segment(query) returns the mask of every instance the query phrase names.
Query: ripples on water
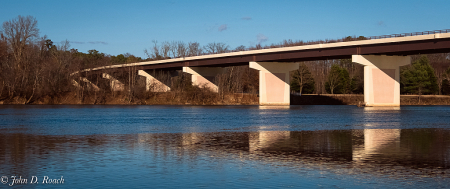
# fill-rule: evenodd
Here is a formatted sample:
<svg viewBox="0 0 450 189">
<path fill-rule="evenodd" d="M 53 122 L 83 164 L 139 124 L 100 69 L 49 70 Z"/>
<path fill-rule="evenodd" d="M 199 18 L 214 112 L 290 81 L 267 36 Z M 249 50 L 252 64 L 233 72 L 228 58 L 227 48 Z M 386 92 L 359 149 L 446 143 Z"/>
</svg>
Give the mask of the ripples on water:
<svg viewBox="0 0 450 189">
<path fill-rule="evenodd" d="M 213 187 L 218 188 L 322 187 L 355 188 L 379 187 L 396 188 L 425 187 L 429 188 L 446 187 L 450 184 L 450 106 L 410 106 L 398 108 L 359 108 L 351 106 L 300 106 L 278 107 L 238 106 L 11 106 L 0 106 L 0 176 L 21 176 L 26 179 L 32 176 L 57 178 L 63 176 L 65 180 L 64 186 L 72 188 L 138 188 L 142 187 L 167 188 Z M 32 187 L 61 187 L 57 185 L 28 185 L 21 186 Z"/>
</svg>

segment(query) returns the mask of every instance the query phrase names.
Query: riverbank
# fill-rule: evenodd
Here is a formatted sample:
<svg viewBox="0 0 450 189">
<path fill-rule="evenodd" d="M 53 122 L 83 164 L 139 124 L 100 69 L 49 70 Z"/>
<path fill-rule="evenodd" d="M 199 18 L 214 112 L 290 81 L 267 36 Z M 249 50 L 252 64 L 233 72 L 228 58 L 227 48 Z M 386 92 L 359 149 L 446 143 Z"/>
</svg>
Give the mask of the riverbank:
<svg viewBox="0 0 450 189">
<path fill-rule="evenodd" d="M 75 92 L 66 92 L 54 97 L 44 96 L 26 104 L 27 99 L 21 97 L 17 97 L 10 99 L 6 99 L 0 100 L 0 104 L 23 104 L 46 105 L 55 105 L 59 104 L 70 105 L 95 104 L 104 105 L 258 105 L 259 99 L 257 94 L 247 94 L 241 93 L 220 95 L 217 93 L 206 91 L 186 91 L 182 92 L 177 92 L 151 93 L 139 94 L 130 98 L 129 94 L 120 92 L 110 93 L 102 93 L 100 92 L 96 93 L 82 94 Z"/>
<path fill-rule="evenodd" d="M 243 93 L 220 95 L 216 93 L 208 92 L 196 93 L 182 92 L 151 93 L 150 95 L 135 97 L 131 99 L 128 94 L 121 93 L 109 94 L 104 93 L 90 94 L 86 94 L 82 95 L 75 92 L 67 92 L 55 97 L 45 96 L 38 99 L 30 103 L 39 105 L 50 104 L 90 104 L 113 105 L 259 105 L 259 98 L 257 94 L 247 94 Z M 319 95 L 315 94 L 305 94 L 303 95 L 291 95 L 291 105 L 363 105 L 364 99 L 364 94 L 323 94 Z M 444 95 L 401 95 L 401 105 L 450 105 L 450 96 Z M 0 100 L 0 104 L 26 104 L 26 98 L 15 97 L 17 98 Z"/>
</svg>

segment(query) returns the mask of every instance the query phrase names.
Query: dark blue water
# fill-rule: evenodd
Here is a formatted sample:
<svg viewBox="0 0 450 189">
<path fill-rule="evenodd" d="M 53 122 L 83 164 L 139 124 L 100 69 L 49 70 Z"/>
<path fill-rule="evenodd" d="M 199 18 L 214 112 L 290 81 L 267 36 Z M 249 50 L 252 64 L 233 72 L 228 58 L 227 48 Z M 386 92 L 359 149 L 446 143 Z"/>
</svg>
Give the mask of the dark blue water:
<svg viewBox="0 0 450 189">
<path fill-rule="evenodd" d="M 334 188 L 446 188 L 450 183 L 450 106 L 404 106 L 400 108 L 360 108 L 353 106 L 300 106 L 278 107 L 240 106 L 27 106 L 12 106 L 2 105 L 0 109 L 0 175 L 5 184 L 0 183 L 0 187 L 37 188 L 57 187 L 74 188 L 282 188 L 290 187 Z M 21 183 L 12 183 L 13 176 L 22 178 Z M 33 178 L 38 180 L 37 184 L 29 184 Z M 47 175 L 47 183 L 42 183 Z"/>
</svg>

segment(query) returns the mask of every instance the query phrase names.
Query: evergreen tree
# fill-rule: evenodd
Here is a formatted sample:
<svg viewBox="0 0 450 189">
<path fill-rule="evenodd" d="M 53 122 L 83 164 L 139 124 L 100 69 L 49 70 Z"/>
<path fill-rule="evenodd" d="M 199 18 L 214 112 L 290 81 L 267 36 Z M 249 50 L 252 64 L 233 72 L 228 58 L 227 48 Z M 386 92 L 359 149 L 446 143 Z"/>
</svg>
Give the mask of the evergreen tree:
<svg viewBox="0 0 450 189">
<path fill-rule="evenodd" d="M 313 77 L 307 66 L 304 63 L 300 64 L 299 69 L 294 71 L 291 82 L 291 89 L 292 91 L 296 91 L 302 94 L 310 94 L 314 92 L 315 88 L 315 82 Z"/>
<path fill-rule="evenodd" d="M 443 81 L 442 86 L 442 94 L 445 95 L 450 95 L 450 84 L 449 79 L 448 81 L 447 79 Z"/>
<path fill-rule="evenodd" d="M 347 69 L 339 66 L 340 65 L 334 64 L 336 65 L 332 65 L 331 69 L 328 75 L 327 81 L 325 84 L 325 88 L 327 92 L 327 93 L 334 94 L 346 94 L 350 93 L 354 91 L 356 87 L 356 78 L 352 78 L 351 80 L 348 72 Z"/>
<path fill-rule="evenodd" d="M 351 92 L 354 94 L 362 94 L 364 91 L 364 84 L 358 76 L 354 76 L 351 80 L 350 89 L 351 87 Z"/>
<path fill-rule="evenodd" d="M 341 85 L 342 87 L 338 89 L 338 92 L 341 94 L 346 94 L 351 93 L 351 82 L 349 74 L 347 69 L 346 69 L 342 67 L 340 69 L 340 78 L 342 85 Z"/>
<path fill-rule="evenodd" d="M 402 70 L 401 77 L 401 82 L 402 90 L 401 88 L 402 93 L 410 93 L 422 95 L 423 94 L 435 94 L 438 92 L 438 88 L 437 79 L 434 72 L 433 68 L 430 66 L 428 58 L 425 56 L 421 56 L 417 61 L 413 62 L 411 66 L 407 68 Z"/>
</svg>

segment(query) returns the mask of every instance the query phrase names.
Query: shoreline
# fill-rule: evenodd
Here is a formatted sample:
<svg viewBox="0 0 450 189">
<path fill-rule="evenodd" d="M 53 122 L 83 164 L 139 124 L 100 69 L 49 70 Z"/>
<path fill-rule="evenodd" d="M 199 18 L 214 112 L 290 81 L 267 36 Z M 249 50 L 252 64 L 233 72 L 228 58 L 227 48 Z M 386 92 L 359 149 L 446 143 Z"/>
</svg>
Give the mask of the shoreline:
<svg viewBox="0 0 450 189">
<path fill-rule="evenodd" d="M 12 99 L 0 100 L 0 105 L 259 105 L 259 97 L 255 94 L 246 94 L 240 93 L 223 95 L 221 96 L 217 93 L 199 97 L 195 99 L 183 99 L 184 95 L 173 93 L 154 93 L 153 95 L 146 98 L 134 98 L 130 103 L 130 101 L 125 94 L 118 94 L 112 95 L 108 94 L 96 95 L 86 95 L 80 100 L 76 93 L 70 92 L 54 97 L 45 96 L 29 104 L 25 104 L 26 99 L 18 97 Z M 358 106 L 364 103 L 364 94 L 309 94 L 297 95 L 291 94 L 291 105 L 354 105 Z M 401 95 L 400 97 L 401 105 L 450 105 L 450 96 L 446 95 Z"/>
<path fill-rule="evenodd" d="M 364 94 L 306 94 L 301 96 L 291 95 L 291 105 L 355 105 L 359 105 L 364 104 Z M 446 95 L 400 95 L 400 105 L 450 105 L 450 96 Z"/>
</svg>

